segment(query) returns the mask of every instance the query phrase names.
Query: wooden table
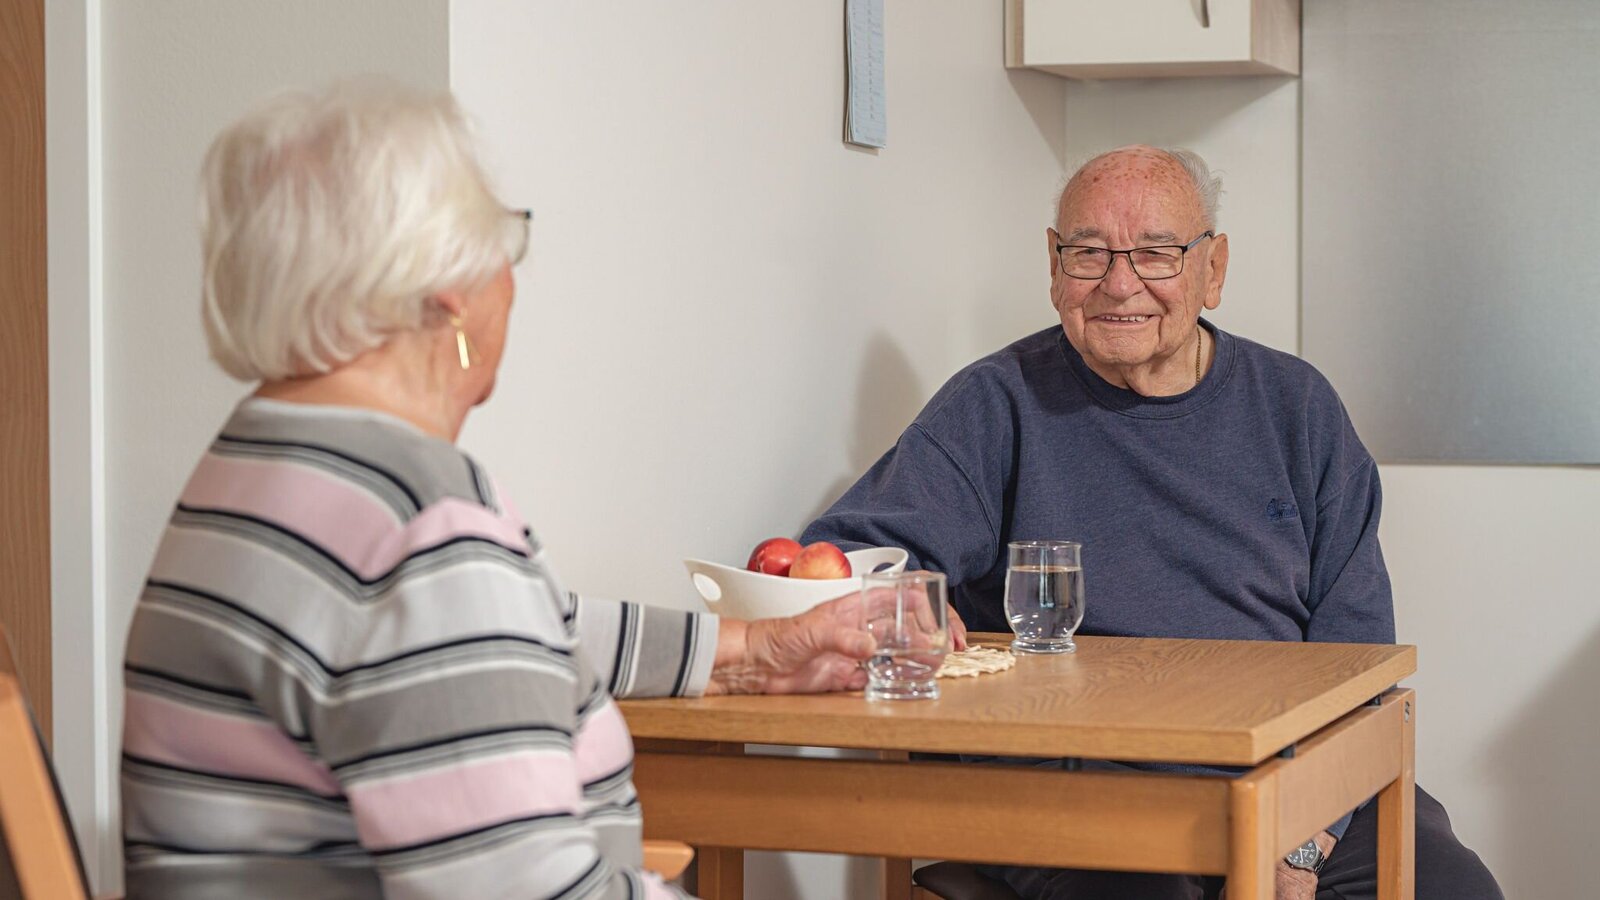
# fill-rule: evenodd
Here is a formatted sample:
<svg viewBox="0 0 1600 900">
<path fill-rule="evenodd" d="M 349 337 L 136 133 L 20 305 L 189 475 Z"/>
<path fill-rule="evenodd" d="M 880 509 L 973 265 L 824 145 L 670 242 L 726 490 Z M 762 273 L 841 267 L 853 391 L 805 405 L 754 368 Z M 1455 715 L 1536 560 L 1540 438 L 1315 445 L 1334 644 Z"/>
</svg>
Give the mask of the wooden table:
<svg viewBox="0 0 1600 900">
<path fill-rule="evenodd" d="M 699 892 L 710 900 L 742 897 L 744 848 L 1140 871 L 1227 875 L 1230 900 L 1271 899 L 1275 861 L 1367 798 L 1378 794 L 1380 899 L 1412 898 L 1414 693 L 1393 686 L 1415 671 L 1415 647 L 1401 646 L 1079 637 L 1075 655 L 1021 656 L 1008 672 L 943 681 L 938 701 L 867 702 L 858 694 L 623 701 L 621 705 L 638 746 L 635 776 L 649 838 L 676 839 L 698 846 Z M 1251 767 L 1237 778 L 1129 772 L 1099 772 L 909 760 L 908 752 L 1192 763 Z M 745 743 L 878 750 L 881 759 L 825 759 L 746 755 Z M 1009 636 L 973 635 L 978 644 L 1003 643 Z"/>
</svg>

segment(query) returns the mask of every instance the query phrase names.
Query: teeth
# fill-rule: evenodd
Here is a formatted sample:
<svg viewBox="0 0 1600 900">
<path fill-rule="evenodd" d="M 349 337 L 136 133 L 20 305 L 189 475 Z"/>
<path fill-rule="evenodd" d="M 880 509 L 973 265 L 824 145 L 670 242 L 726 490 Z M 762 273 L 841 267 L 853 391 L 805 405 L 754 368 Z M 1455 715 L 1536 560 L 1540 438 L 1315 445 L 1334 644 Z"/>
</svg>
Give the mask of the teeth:
<svg viewBox="0 0 1600 900">
<path fill-rule="evenodd" d="M 1120 322 L 1132 322 L 1136 323 L 1145 321 L 1148 317 L 1143 315 L 1129 316 L 1117 316 L 1108 315 L 1100 317 L 1106 320 Z"/>
</svg>

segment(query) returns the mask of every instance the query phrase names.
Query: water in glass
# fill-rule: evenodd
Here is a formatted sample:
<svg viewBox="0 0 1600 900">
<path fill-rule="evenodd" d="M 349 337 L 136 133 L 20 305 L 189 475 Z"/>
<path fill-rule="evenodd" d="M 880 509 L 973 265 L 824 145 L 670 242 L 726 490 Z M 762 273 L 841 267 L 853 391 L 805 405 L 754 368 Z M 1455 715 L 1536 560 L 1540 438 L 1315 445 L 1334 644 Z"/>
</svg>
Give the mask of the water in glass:
<svg viewBox="0 0 1600 900">
<path fill-rule="evenodd" d="M 946 579 L 942 574 L 929 572 L 904 572 L 900 573 L 870 573 L 864 576 L 862 593 L 863 627 L 875 638 L 876 650 L 866 663 L 869 678 L 864 694 L 870 700 L 934 699 L 940 694 L 936 676 L 950 643 L 947 609 Z"/>
<path fill-rule="evenodd" d="M 869 684 L 866 692 L 869 699 L 934 699 L 938 697 L 938 686 L 935 677 L 942 663 L 943 652 L 941 648 L 900 648 L 880 646 L 867 662 Z"/>
<path fill-rule="evenodd" d="M 1085 602 L 1085 580 L 1078 554 L 1078 545 L 1065 542 L 1020 542 L 1012 545 L 1012 562 L 1007 571 L 1004 604 L 1009 623 L 1016 637 L 1012 645 L 1014 651 L 1026 653 L 1072 652 L 1076 649 L 1073 634 L 1082 622 Z"/>
</svg>

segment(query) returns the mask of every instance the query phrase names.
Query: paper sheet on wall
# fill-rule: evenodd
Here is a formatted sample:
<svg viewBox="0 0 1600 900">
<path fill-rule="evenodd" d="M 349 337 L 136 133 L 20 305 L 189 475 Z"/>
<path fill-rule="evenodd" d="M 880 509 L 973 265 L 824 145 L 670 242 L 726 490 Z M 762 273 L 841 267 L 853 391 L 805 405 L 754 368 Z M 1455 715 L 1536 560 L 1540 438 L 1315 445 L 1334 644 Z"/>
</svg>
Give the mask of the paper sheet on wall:
<svg viewBox="0 0 1600 900">
<path fill-rule="evenodd" d="M 883 0 L 846 0 L 847 60 L 847 105 L 845 121 L 845 140 L 850 143 L 873 147 L 884 147 L 886 142 L 886 122 Z"/>
</svg>

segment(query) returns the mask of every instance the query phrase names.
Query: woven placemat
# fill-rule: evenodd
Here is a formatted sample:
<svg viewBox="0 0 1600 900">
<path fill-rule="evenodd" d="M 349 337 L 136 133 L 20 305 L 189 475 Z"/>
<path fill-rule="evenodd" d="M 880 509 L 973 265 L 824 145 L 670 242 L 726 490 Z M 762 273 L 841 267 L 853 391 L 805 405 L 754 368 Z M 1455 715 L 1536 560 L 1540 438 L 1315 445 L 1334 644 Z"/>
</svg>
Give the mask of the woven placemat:
<svg viewBox="0 0 1600 900">
<path fill-rule="evenodd" d="M 938 677 L 975 677 L 981 674 L 1003 671 L 1015 665 L 1015 658 L 1009 650 L 992 647 L 971 647 L 967 650 L 948 653 L 938 673 Z"/>
</svg>

